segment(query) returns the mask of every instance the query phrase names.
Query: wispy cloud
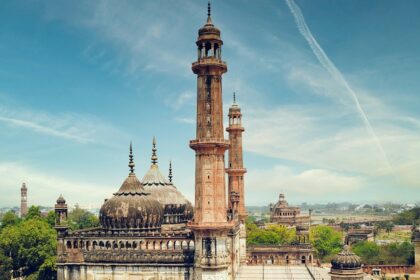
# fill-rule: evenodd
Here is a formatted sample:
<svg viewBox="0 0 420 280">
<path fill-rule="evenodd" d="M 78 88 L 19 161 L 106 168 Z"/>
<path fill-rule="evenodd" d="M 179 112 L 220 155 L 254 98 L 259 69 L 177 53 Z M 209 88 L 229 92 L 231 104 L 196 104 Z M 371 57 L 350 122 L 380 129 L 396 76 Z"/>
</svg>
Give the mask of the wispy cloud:
<svg viewBox="0 0 420 280">
<path fill-rule="evenodd" d="M 54 114 L 42 111 L 32 110 L 20 108 L 16 108 L 11 109 L 8 107 L 0 106 L 0 123 L 11 128 L 17 129 L 21 129 L 44 135 L 84 144 L 103 141 L 105 135 L 123 135 L 123 133 L 111 125 L 105 123 L 97 117 L 90 115 L 85 115 L 70 113 L 64 113 Z"/>
<path fill-rule="evenodd" d="M 390 168 L 391 166 L 388 160 L 387 155 L 372 126 L 368 118 L 359 101 L 359 99 L 356 93 L 341 73 L 327 55 L 315 39 L 306 23 L 302 13 L 298 5 L 292 0 L 286 0 L 288 6 L 295 19 L 298 28 L 303 37 L 306 39 L 313 52 L 321 64 L 330 74 L 335 81 L 343 86 L 353 99 L 354 103 L 364 122 L 367 130 L 371 136 L 374 140 L 379 150 L 383 156 L 386 163 Z"/>
<path fill-rule="evenodd" d="M 333 188 L 335 194 L 345 195 L 357 191 L 364 186 L 365 183 L 363 178 L 356 176 L 351 176 L 323 169 L 310 169 L 298 172 L 289 167 L 281 165 L 276 165 L 271 168 L 265 169 L 256 169 L 250 170 L 247 176 L 247 193 L 248 203 L 257 204 L 261 201 L 261 193 L 267 193 L 265 199 L 274 203 L 272 193 L 276 196 L 282 192 L 288 195 L 298 197 L 310 197 L 314 200 L 323 200 L 324 197 L 330 195 Z"/>
</svg>

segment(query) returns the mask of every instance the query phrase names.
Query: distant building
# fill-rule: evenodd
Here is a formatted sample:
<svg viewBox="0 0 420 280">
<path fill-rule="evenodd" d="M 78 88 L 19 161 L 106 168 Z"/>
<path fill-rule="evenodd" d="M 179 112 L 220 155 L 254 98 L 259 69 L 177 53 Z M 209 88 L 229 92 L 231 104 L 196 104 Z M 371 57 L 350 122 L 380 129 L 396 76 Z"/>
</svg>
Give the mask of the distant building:
<svg viewBox="0 0 420 280">
<path fill-rule="evenodd" d="M 20 213 L 21 217 L 22 217 L 26 216 L 28 211 L 27 202 L 27 190 L 26 183 L 23 183 L 21 189 L 21 200 Z"/>
<path fill-rule="evenodd" d="M 270 206 L 270 222 L 289 227 L 295 227 L 299 238 L 299 243 L 308 243 L 309 231 L 311 216 L 309 215 L 301 215 L 301 211 L 299 207 L 293 206 L 289 206 L 287 201 L 285 199 L 285 195 L 281 193 L 279 196 L 279 201 L 275 204 Z"/>
<path fill-rule="evenodd" d="M 373 228 L 366 228 L 364 229 L 349 229 L 349 231 L 347 233 L 345 243 L 349 245 L 359 242 L 364 241 L 374 241 L 374 232 Z"/>
</svg>

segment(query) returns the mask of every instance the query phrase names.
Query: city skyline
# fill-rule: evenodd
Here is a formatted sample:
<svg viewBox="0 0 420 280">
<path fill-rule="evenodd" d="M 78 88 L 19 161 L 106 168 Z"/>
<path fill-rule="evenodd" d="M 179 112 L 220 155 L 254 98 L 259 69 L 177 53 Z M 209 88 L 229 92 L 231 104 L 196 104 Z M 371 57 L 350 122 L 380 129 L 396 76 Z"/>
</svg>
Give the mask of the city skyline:
<svg viewBox="0 0 420 280">
<path fill-rule="evenodd" d="M 412 1 L 399 6 L 390 1 L 355 1 L 346 3 L 298 1 L 233 2 L 213 1 L 213 22 L 221 28 L 224 42 L 223 58 L 229 65 L 229 70 L 223 80 L 225 128 L 233 91 L 242 109 L 244 132 L 246 205 L 265 205 L 276 200 L 280 192 L 286 193 L 291 202 L 378 201 L 418 202 L 419 189 L 420 113 L 416 112 L 420 99 L 416 91 L 416 74 L 420 61 L 415 51 L 420 39 L 415 31 L 420 24 L 414 13 L 419 4 Z M 70 205 L 97 206 L 119 186 L 128 172 L 128 145 L 133 141 L 137 177 L 141 178 L 149 169 L 153 135 L 157 138 L 159 165 L 162 172 L 167 173 L 169 160 L 173 161 L 174 183 L 192 202 L 194 191 L 194 153 L 188 146 L 188 141 L 195 138 L 195 79 L 189 67 L 194 60 L 196 31 L 203 23 L 203 1 L 137 3 L 121 1 L 117 4 L 84 2 L 47 2 L 3 3 L 0 13 L 4 26 L 0 35 L 4 43 L 0 57 L 5 62 L 0 74 L 0 151 L 3 156 L 0 162 L 0 206 L 18 205 L 21 182 L 28 183 L 28 204 L 52 205 L 61 192 Z M 402 35 L 397 32 L 403 25 L 407 30 Z M 96 194 L 80 198 L 81 192 Z M 393 17 L 384 17 L 388 10 L 394 13 Z"/>
</svg>

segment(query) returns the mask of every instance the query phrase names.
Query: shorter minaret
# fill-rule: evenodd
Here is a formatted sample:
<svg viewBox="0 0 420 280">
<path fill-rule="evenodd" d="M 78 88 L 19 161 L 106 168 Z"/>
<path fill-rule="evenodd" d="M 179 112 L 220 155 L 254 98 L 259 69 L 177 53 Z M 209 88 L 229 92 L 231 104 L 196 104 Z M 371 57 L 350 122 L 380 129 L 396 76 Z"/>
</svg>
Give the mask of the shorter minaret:
<svg viewBox="0 0 420 280">
<path fill-rule="evenodd" d="M 54 209 L 56 217 L 55 224 L 54 228 L 55 228 L 59 236 L 64 236 L 66 233 L 68 229 L 67 220 L 68 212 L 68 208 L 66 202 L 66 201 L 62 195 L 60 194 L 58 198 L 54 207 Z M 64 244 L 61 244 L 62 248 L 64 251 Z"/>
<path fill-rule="evenodd" d="M 239 254 L 241 263 L 246 263 L 246 231 L 245 222 L 247 215 L 245 207 L 244 194 L 244 174 L 247 172 L 243 165 L 242 133 L 245 131 L 242 125 L 242 116 L 241 109 L 236 102 L 236 96 L 234 92 L 233 97 L 233 103 L 229 110 L 229 126 L 225 129 L 229 134 L 229 140 L 231 144 L 228 153 L 228 166 L 225 171 L 228 175 L 228 191 L 230 206 L 229 210 L 234 221 L 239 224 Z"/>
<path fill-rule="evenodd" d="M 234 92 L 233 97 L 233 103 L 229 110 L 229 126 L 225 129 L 229 134 L 229 138 L 231 145 L 228 155 L 228 166 L 226 169 L 228 176 L 228 190 L 229 200 L 231 203 L 231 211 L 236 212 L 233 216 L 237 215 L 240 221 L 244 222 L 247 216 L 245 207 L 244 196 L 244 175 L 247 171 L 243 166 L 242 133 L 245 131 L 242 125 L 242 116 L 241 109 L 236 102 L 236 95 Z"/>
<path fill-rule="evenodd" d="M 27 202 L 27 190 L 26 183 L 23 183 L 21 189 L 21 204 L 20 211 L 21 217 L 22 217 L 26 216 L 28 211 Z"/>
</svg>

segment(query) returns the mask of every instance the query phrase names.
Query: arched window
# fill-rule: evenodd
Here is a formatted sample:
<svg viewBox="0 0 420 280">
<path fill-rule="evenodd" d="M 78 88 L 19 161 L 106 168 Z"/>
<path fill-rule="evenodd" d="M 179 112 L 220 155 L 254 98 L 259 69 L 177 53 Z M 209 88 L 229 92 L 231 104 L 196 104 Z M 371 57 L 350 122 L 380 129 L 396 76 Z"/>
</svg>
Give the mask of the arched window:
<svg viewBox="0 0 420 280">
<path fill-rule="evenodd" d="M 172 241 L 168 241 L 167 245 L 167 249 L 170 250 L 174 249 L 173 248 L 173 242 Z"/>
<path fill-rule="evenodd" d="M 72 248 L 71 244 L 72 245 L 70 241 L 67 241 L 66 245 L 67 249 L 71 249 Z"/>
<path fill-rule="evenodd" d="M 195 248 L 195 246 L 194 241 L 191 240 L 188 245 L 188 247 L 190 250 L 194 250 Z"/>
</svg>

